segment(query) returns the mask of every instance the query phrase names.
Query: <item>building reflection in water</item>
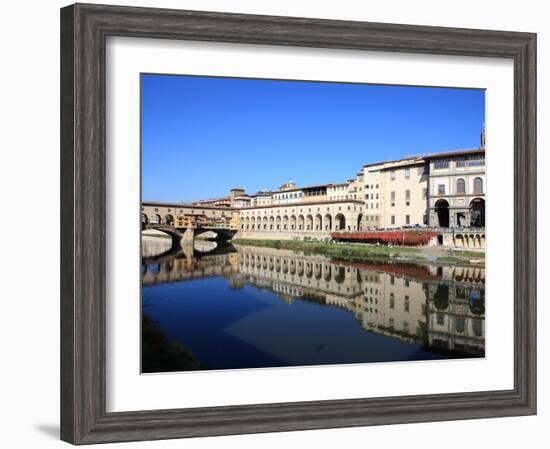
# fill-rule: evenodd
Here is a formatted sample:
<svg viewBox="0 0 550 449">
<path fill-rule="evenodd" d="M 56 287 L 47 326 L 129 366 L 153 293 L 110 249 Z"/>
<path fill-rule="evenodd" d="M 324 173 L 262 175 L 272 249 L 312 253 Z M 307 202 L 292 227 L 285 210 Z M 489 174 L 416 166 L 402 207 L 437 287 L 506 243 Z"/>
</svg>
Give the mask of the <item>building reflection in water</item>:
<svg viewBox="0 0 550 449">
<path fill-rule="evenodd" d="M 343 309 L 350 312 L 366 331 L 398 339 L 407 343 L 421 344 L 425 350 L 452 357 L 484 357 L 485 309 L 484 302 L 485 268 L 368 262 L 360 263 L 335 261 L 322 256 L 300 254 L 285 250 L 228 245 L 216 248 L 208 254 L 188 248 L 175 254 L 169 254 L 153 259 L 145 259 L 142 265 L 142 286 L 213 277 L 224 277 L 233 289 L 239 289 L 248 284 L 276 293 L 283 301 L 292 304 L 297 299 Z"/>
</svg>

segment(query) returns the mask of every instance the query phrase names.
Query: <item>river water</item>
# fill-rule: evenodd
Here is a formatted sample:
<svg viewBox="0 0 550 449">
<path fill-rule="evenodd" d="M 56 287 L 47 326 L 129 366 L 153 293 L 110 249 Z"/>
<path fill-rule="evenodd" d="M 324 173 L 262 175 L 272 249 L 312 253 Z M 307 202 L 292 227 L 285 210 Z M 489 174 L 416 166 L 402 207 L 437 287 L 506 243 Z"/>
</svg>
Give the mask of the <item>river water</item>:
<svg viewBox="0 0 550 449">
<path fill-rule="evenodd" d="M 387 263 L 371 261 L 348 262 L 276 249 L 202 243 L 199 248 L 189 248 L 154 258 L 144 258 L 142 266 L 142 372 L 184 371 L 198 369 L 231 369 L 315 365 L 485 357 L 484 268 Z"/>
</svg>

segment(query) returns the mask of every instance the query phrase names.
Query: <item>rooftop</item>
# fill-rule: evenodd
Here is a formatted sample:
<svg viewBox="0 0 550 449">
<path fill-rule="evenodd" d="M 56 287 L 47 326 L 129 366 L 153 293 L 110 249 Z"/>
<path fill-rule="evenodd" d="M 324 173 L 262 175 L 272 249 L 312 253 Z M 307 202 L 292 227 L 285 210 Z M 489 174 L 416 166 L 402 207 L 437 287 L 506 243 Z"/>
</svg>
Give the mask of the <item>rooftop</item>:
<svg viewBox="0 0 550 449">
<path fill-rule="evenodd" d="M 334 185 L 330 183 L 328 184 L 312 185 L 300 187 L 296 187 L 291 189 L 279 190 L 272 193 L 284 193 L 296 191 L 309 190 L 327 187 Z"/>
<path fill-rule="evenodd" d="M 481 154 L 485 153 L 485 148 L 472 148 L 474 149 L 469 149 L 455 150 L 446 152 L 427 154 L 424 159 L 433 159 L 445 157 L 454 156 L 473 154 Z"/>
<path fill-rule="evenodd" d="M 428 153 L 391 160 L 366 164 L 363 167 L 365 168 L 379 166 L 383 166 L 389 164 L 397 164 L 402 163 L 402 165 L 406 165 L 408 163 L 413 164 L 417 164 L 423 161 L 431 159 L 460 155 L 472 154 L 485 152 L 485 148 L 473 148 L 469 149 L 459 149 L 446 151 L 442 152 L 432 153 Z"/>
<path fill-rule="evenodd" d="M 142 201 L 142 206 L 147 207 L 145 206 L 158 207 L 168 207 L 176 209 L 179 208 L 214 210 L 233 210 L 233 208 L 227 207 L 214 206 L 210 206 L 199 204 L 170 202 L 145 201 Z"/>
<path fill-rule="evenodd" d="M 262 209 L 274 208 L 293 207 L 307 207 L 315 205 L 335 204 L 340 203 L 348 203 L 362 205 L 365 203 L 363 201 L 354 199 L 343 199 L 341 200 L 324 200 L 308 202 L 301 202 L 301 201 L 290 203 L 285 204 L 267 205 L 262 205 L 243 208 L 245 209 L 243 210 Z"/>
</svg>

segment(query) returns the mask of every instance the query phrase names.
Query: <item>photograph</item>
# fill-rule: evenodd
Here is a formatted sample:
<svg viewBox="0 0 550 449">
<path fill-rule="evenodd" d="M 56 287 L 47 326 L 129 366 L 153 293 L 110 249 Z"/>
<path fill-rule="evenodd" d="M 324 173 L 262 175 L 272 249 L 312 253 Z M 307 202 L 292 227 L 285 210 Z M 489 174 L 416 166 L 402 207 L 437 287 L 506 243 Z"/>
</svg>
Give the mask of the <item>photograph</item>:
<svg viewBox="0 0 550 449">
<path fill-rule="evenodd" d="M 485 260 L 486 237 L 485 89 L 371 84 L 306 80 L 260 79 L 153 73 L 140 73 L 141 112 L 141 373 L 426 361 L 485 357 Z"/>
</svg>

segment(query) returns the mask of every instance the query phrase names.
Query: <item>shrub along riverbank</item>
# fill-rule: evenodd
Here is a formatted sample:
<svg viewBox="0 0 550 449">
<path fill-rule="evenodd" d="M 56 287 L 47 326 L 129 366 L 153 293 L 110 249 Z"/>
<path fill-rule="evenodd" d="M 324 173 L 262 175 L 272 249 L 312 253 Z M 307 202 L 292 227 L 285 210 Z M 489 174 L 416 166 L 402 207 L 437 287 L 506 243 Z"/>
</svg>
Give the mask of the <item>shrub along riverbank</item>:
<svg viewBox="0 0 550 449">
<path fill-rule="evenodd" d="M 484 266 L 484 252 L 450 250 L 441 248 L 388 246 L 363 244 L 292 240 L 269 240 L 235 239 L 230 243 L 243 245 L 297 251 L 307 254 L 321 255 L 332 258 L 354 261 L 367 260 L 404 260 L 414 262 L 430 262 L 450 264 Z"/>
</svg>

